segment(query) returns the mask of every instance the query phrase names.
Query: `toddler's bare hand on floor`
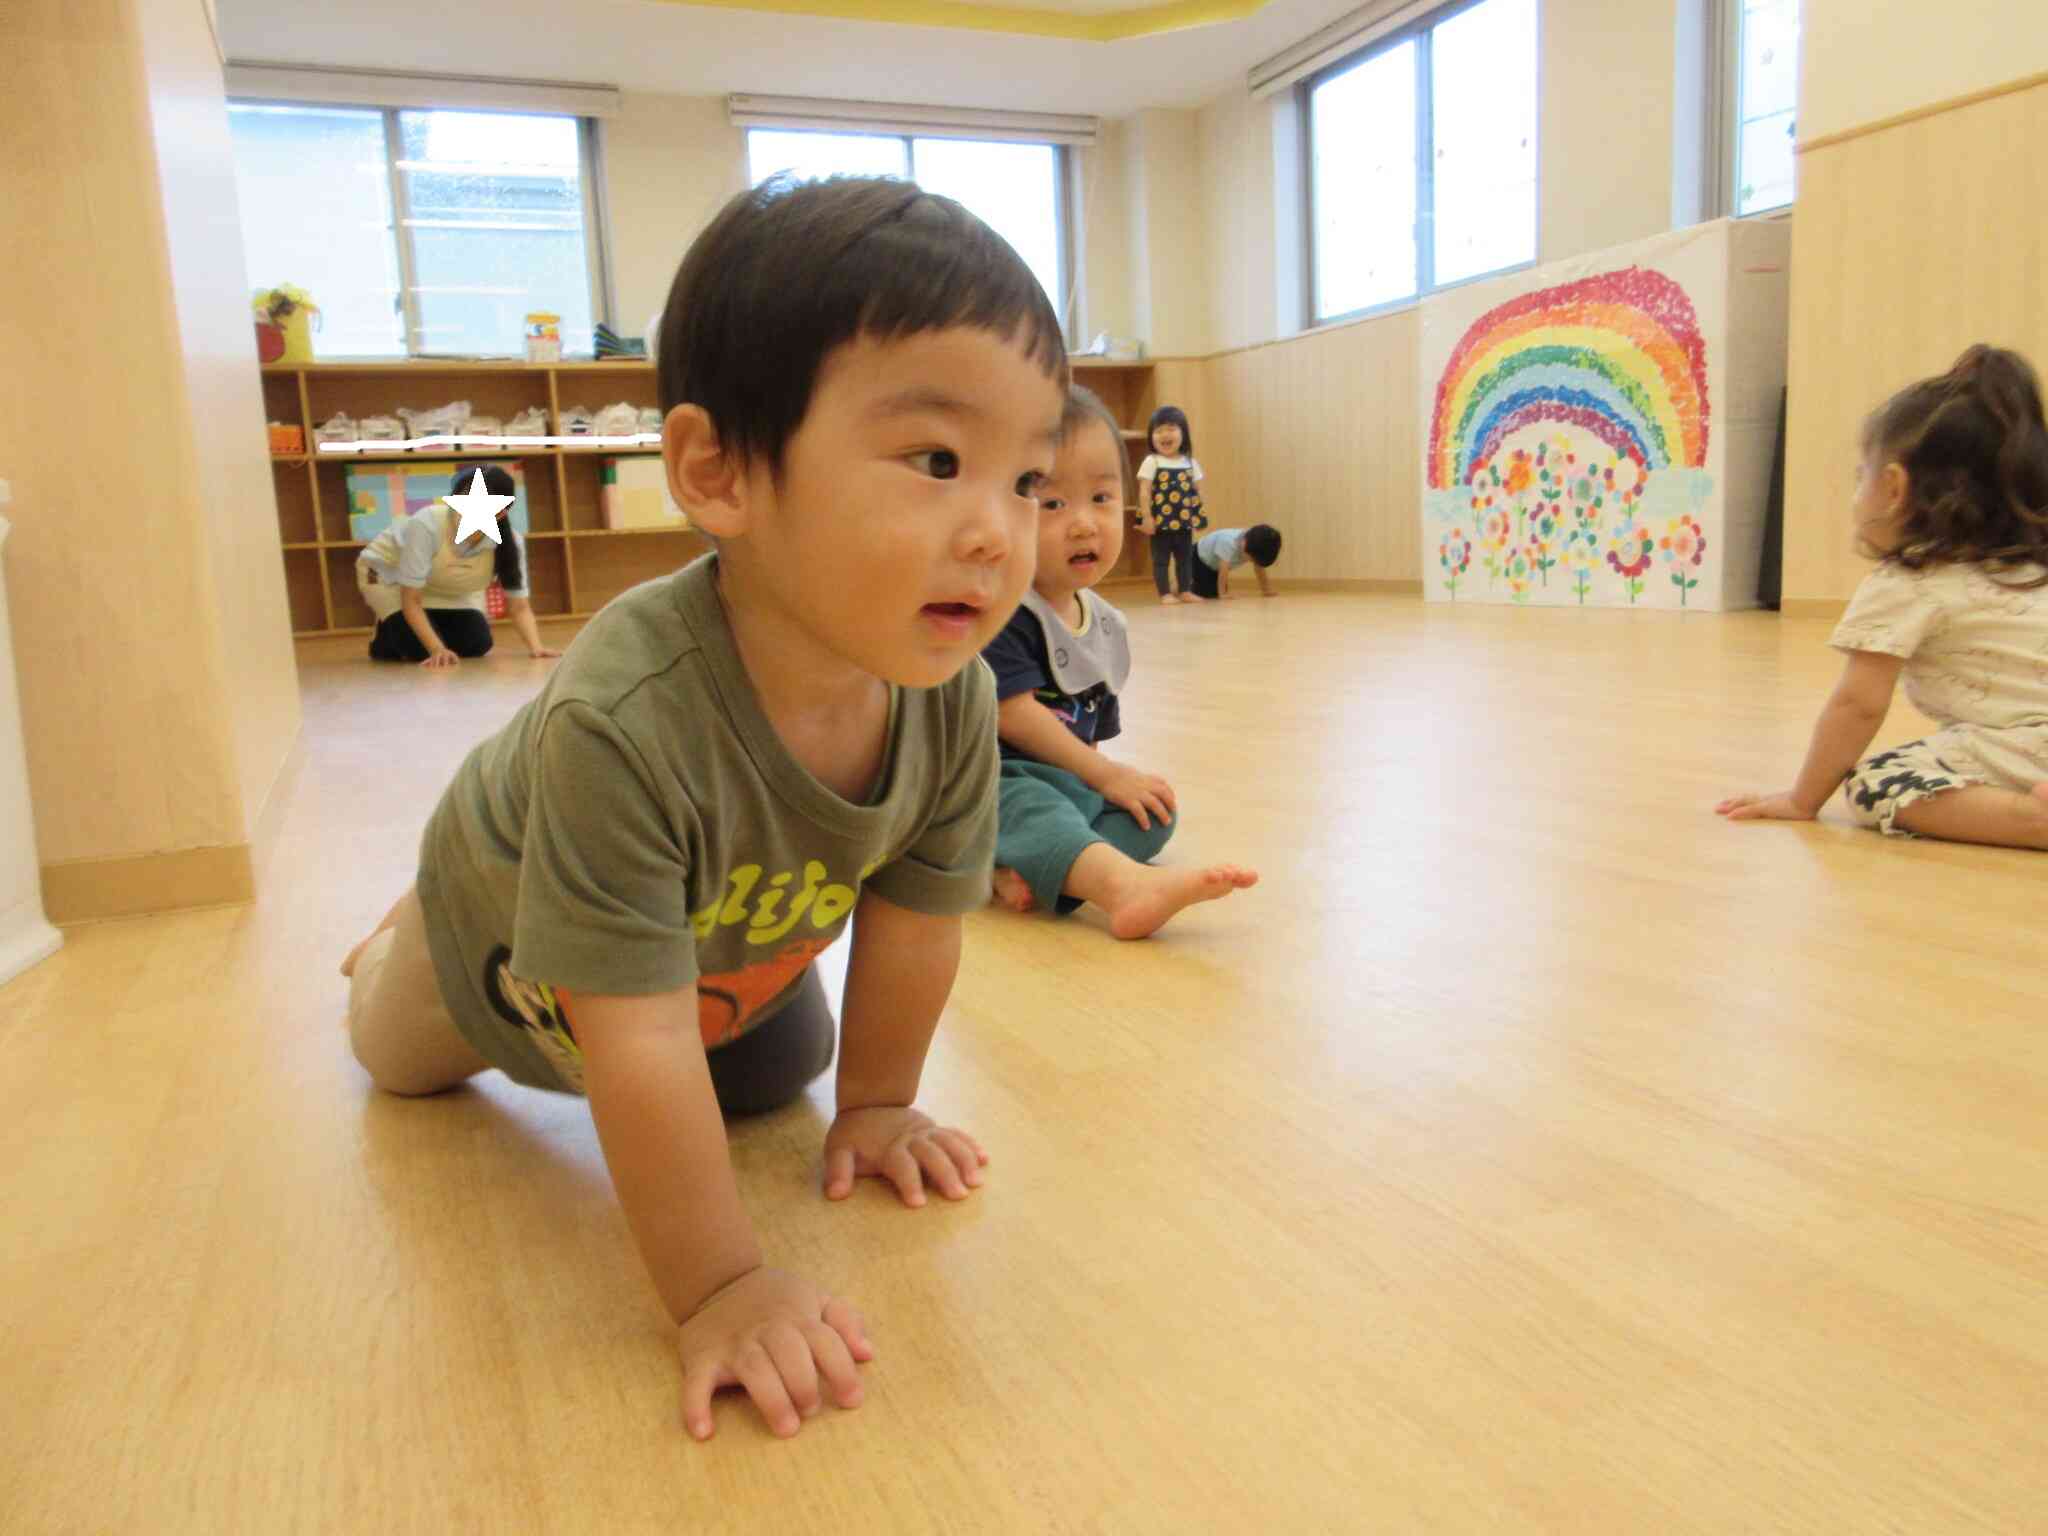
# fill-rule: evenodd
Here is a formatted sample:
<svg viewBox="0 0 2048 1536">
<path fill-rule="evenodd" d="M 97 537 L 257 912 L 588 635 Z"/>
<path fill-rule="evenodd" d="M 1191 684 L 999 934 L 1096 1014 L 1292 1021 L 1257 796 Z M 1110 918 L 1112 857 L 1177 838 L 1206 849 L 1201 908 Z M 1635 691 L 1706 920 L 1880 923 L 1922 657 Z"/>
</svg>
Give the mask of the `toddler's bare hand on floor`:
<svg viewBox="0 0 2048 1536">
<path fill-rule="evenodd" d="M 1149 830 L 1153 818 L 1165 825 L 1170 825 L 1177 810 L 1176 797 L 1170 784 L 1161 777 L 1126 766 L 1118 766 L 1098 791 L 1104 799 L 1126 810 L 1137 822 L 1141 829 Z"/>
<path fill-rule="evenodd" d="M 863 1394 L 855 1364 L 875 1358 L 860 1316 L 846 1301 L 829 1297 L 799 1276 L 763 1266 L 747 1272 L 707 1299 L 679 1330 L 685 1424 L 691 1436 L 703 1441 L 714 1433 L 711 1399 L 719 1388 L 742 1386 L 772 1432 L 785 1439 L 798 1433 L 802 1419 L 821 1411 L 827 1391 L 840 1408 L 856 1408 Z"/>
<path fill-rule="evenodd" d="M 942 1127 L 914 1108 L 880 1106 L 840 1112 L 827 1135 L 825 1146 L 825 1195 L 832 1200 L 847 1198 L 857 1177 L 873 1176 L 889 1179 L 906 1205 L 916 1207 L 926 1204 L 925 1186 L 928 1181 L 950 1200 L 961 1200 L 982 1183 L 981 1169 L 989 1159 L 974 1139 L 958 1129 Z"/>
<path fill-rule="evenodd" d="M 1716 806 L 1716 812 L 1733 821 L 1761 819 L 1795 821 L 1812 821 L 1816 816 L 1794 804 L 1789 792 L 1771 795 L 1744 794 L 1725 799 Z"/>
</svg>

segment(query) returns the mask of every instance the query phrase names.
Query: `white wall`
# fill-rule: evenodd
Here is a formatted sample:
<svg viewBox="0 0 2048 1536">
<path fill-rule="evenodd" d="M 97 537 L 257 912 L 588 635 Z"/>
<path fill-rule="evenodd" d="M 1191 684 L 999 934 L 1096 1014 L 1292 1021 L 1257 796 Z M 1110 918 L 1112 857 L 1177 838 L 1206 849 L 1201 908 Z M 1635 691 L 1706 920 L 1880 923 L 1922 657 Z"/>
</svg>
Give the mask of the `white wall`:
<svg viewBox="0 0 2048 1536">
<path fill-rule="evenodd" d="M 1123 121 L 1104 120 L 1096 147 L 1072 152 L 1079 217 L 1075 240 L 1077 255 L 1083 253 L 1081 299 L 1077 328 L 1082 346 L 1103 332 L 1123 338 L 1138 336 L 1133 255 L 1134 231 L 1142 231 L 1142 222 L 1133 218 L 1129 147 Z"/>
<path fill-rule="evenodd" d="M 2048 0 L 1882 0 L 1803 0 L 1802 101 L 1797 130 L 1802 143 L 2048 70 Z"/>
<path fill-rule="evenodd" d="M 1538 255 L 1545 262 L 1638 239 L 1670 227 L 1671 215 L 1679 0 L 1543 0 L 1541 11 Z M 1240 87 L 1206 104 L 1199 113 L 1209 279 L 1200 336 L 1203 351 L 1259 344 L 1294 332 L 1300 326 L 1300 253 L 1290 238 L 1304 216 L 1291 102 L 1284 97 L 1255 102 Z"/>
<path fill-rule="evenodd" d="M 621 114 L 606 121 L 600 131 L 609 217 L 610 252 L 616 291 L 616 324 L 624 335 L 642 335 L 648 318 L 662 307 L 685 249 L 726 200 L 748 184 L 744 131 L 729 124 L 724 99 L 631 92 L 624 95 Z"/>
</svg>

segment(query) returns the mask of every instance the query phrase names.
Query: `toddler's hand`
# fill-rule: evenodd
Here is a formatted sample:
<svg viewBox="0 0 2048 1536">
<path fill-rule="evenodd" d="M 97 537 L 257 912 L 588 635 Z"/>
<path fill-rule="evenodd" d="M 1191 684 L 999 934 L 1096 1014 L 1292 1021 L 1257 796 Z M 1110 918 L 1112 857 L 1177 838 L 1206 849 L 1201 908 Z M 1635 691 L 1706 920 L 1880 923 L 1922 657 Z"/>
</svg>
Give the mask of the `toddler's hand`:
<svg viewBox="0 0 2048 1536">
<path fill-rule="evenodd" d="M 875 1358 L 858 1313 L 844 1300 L 828 1297 L 800 1277 L 764 1266 L 748 1271 L 708 1298 L 682 1325 L 679 1333 L 685 1425 L 695 1439 L 706 1440 L 715 1432 L 710 1402 L 717 1389 L 736 1385 L 745 1389 L 773 1433 L 786 1439 L 822 1407 L 821 1376 L 839 1407 L 856 1408 L 863 1395 L 855 1364 Z"/>
<path fill-rule="evenodd" d="M 892 1181 L 905 1205 L 917 1207 L 925 1203 L 924 1185 L 927 1179 L 950 1199 L 961 1200 L 983 1181 L 980 1169 L 989 1159 L 974 1139 L 958 1129 L 943 1127 L 912 1107 L 881 1106 L 840 1112 L 828 1133 L 825 1145 L 825 1194 L 829 1200 L 844 1199 L 851 1193 L 856 1176 L 879 1176 Z"/>
<path fill-rule="evenodd" d="M 1096 790 L 1103 798 L 1129 812 L 1141 828 L 1149 830 L 1153 816 L 1163 824 L 1171 825 L 1177 809 L 1176 797 L 1169 783 L 1159 776 L 1142 772 L 1134 767 L 1118 765 Z"/>
<path fill-rule="evenodd" d="M 429 656 L 419 664 L 424 668 L 431 669 L 449 668 L 459 665 L 460 657 L 451 649 L 444 649 Z"/>
<path fill-rule="evenodd" d="M 1768 796 L 1747 794 L 1726 798 L 1716 806 L 1716 812 L 1733 821 L 1764 819 L 1795 821 L 1813 821 L 1816 815 L 1797 806 L 1788 792 Z"/>
</svg>

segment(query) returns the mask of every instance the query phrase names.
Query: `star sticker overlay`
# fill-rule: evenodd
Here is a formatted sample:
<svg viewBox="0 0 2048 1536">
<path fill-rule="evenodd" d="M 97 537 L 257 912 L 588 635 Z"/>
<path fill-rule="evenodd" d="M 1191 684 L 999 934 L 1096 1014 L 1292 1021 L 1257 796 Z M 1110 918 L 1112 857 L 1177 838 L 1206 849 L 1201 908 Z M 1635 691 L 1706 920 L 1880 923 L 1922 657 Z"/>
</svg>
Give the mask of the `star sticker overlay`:
<svg viewBox="0 0 2048 1536">
<path fill-rule="evenodd" d="M 449 494 L 442 499 L 460 515 L 455 540 L 461 542 L 479 532 L 488 536 L 494 544 L 503 542 L 495 517 L 499 510 L 512 504 L 516 497 L 490 494 L 485 488 L 482 472 L 478 470 L 474 474 L 468 490 L 462 495 Z"/>
</svg>

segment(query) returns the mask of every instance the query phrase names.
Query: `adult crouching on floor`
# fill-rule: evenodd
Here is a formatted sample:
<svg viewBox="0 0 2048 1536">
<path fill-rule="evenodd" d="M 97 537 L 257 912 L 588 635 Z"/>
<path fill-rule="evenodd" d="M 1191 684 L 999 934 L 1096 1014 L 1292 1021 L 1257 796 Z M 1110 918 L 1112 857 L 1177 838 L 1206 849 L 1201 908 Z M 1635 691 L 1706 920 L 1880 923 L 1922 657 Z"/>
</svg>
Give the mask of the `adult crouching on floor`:
<svg viewBox="0 0 2048 1536">
<path fill-rule="evenodd" d="M 497 513 L 499 540 L 477 531 L 458 543 L 459 514 L 443 500 L 411 516 L 397 519 L 366 546 L 357 562 L 357 587 L 378 621 L 367 652 L 372 660 L 417 663 L 435 669 L 487 654 L 494 648 L 485 592 L 495 579 L 505 593 L 509 614 L 533 658 L 550 658 L 561 654 L 543 643 L 528 600 L 524 540 L 508 519 L 509 503 Z M 465 465 L 455 474 L 450 494 L 465 493 L 480 470 L 488 493 L 509 498 L 516 493 L 512 475 L 500 465 Z"/>
</svg>

